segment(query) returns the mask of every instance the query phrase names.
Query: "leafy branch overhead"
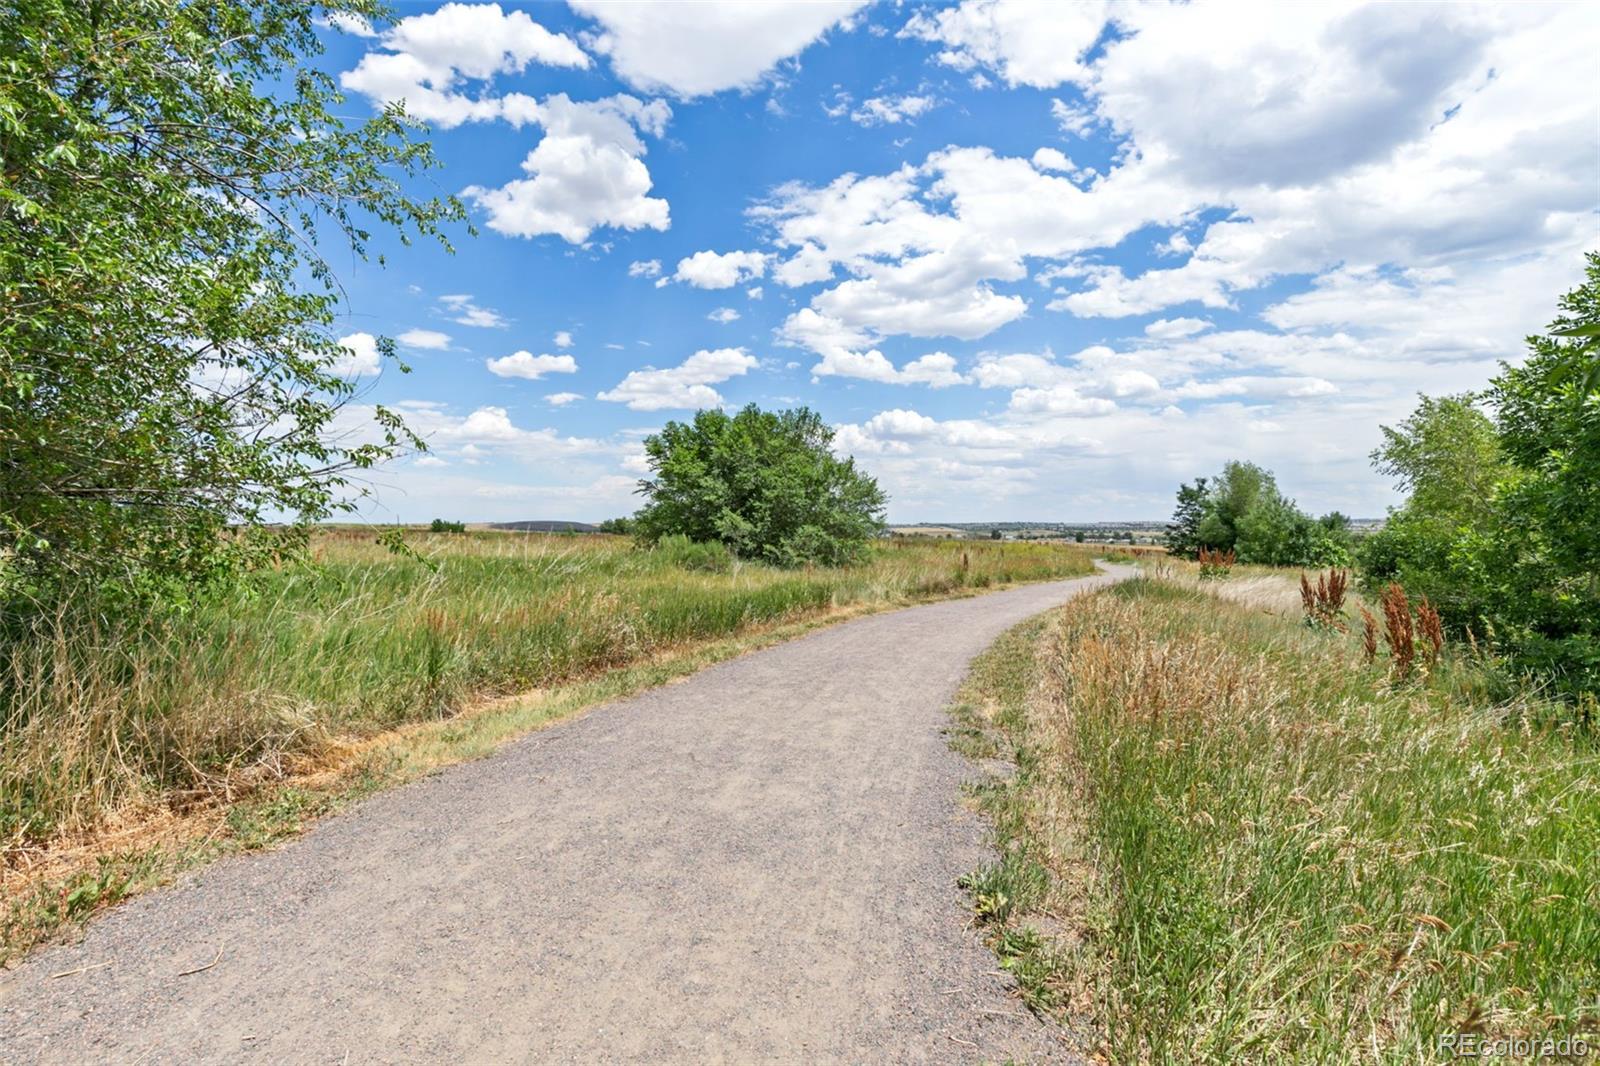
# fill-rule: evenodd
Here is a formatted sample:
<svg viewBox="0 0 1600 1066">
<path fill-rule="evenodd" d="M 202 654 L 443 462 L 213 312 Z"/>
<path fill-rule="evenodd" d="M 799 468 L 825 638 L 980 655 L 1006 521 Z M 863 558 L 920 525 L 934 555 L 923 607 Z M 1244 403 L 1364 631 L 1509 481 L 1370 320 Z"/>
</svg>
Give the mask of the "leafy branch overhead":
<svg viewBox="0 0 1600 1066">
<path fill-rule="evenodd" d="M 454 198 L 414 199 L 401 182 L 435 165 L 430 149 L 398 107 L 354 124 L 339 114 L 340 94 L 304 60 L 319 51 L 311 6 L 285 0 L 224 0 L 195 4 L 27 0 L 0 8 L 0 536 L 0 593 L 13 603 L 44 601 L 89 584 L 123 597 L 171 596 L 296 549 L 309 523 L 345 507 L 360 490 L 351 475 L 418 441 L 389 410 L 351 411 L 356 385 L 337 370 L 344 351 L 330 332 L 341 294 L 321 248 L 331 242 L 363 256 L 376 225 L 447 243 L 442 226 L 465 216 Z M 370 0 L 339 0 L 329 11 L 380 17 Z"/>
</svg>

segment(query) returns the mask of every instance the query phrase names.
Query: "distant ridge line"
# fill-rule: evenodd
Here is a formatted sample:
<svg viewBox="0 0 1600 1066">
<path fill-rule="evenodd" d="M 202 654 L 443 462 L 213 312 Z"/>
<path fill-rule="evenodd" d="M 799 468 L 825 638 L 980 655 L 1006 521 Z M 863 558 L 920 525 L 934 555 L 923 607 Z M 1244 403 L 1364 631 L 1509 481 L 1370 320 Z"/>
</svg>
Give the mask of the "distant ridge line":
<svg viewBox="0 0 1600 1066">
<path fill-rule="evenodd" d="M 490 529 L 532 532 L 568 532 L 591 533 L 600 531 L 598 525 L 571 521 L 555 521 L 530 520 L 522 521 L 488 523 Z"/>
</svg>

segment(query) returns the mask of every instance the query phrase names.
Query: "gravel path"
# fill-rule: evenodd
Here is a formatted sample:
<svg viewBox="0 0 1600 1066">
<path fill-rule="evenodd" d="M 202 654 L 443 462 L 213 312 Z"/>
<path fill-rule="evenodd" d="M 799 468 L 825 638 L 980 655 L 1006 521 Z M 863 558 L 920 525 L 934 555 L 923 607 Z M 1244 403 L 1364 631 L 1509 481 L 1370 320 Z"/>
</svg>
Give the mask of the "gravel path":
<svg viewBox="0 0 1600 1066">
<path fill-rule="evenodd" d="M 1038 585 L 865 617 L 712 668 L 529 736 L 486 758 L 375 797 L 276 852 L 221 861 L 170 889 L 139 897 L 92 924 L 81 943 L 47 949 L 0 978 L 0 1062 L 206 1062 L 995 1061 L 1009 1056 L 1061 1060 L 1068 1054 L 1013 997 L 970 925 L 956 878 L 984 858 L 984 828 L 959 803 L 959 785 L 972 769 L 945 746 L 945 708 L 971 659 L 1012 624 L 1131 571 L 1112 567 L 1102 576 Z"/>
</svg>

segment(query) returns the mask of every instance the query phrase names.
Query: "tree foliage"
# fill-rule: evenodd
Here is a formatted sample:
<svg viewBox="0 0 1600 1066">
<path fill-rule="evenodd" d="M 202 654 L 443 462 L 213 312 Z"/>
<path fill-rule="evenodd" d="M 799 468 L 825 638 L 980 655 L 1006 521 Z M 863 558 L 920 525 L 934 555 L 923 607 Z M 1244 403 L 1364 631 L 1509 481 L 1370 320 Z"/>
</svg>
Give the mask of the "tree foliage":
<svg viewBox="0 0 1600 1066">
<path fill-rule="evenodd" d="M 1394 478 L 1419 511 L 1473 524 L 1481 523 L 1492 513 L 1491 499 L 1507 468 L 1493 422 L 1478 408 L 1471 393 L 1433 398 L 1421 395 L 1415 412 L 1396 427 L 1380 426 L 1384 443 L 1371 454 L 1376 469 Z"/>
<path fill-rule="evenodd" d="M 1528 337 L 1529 355 L 1521 365 L 1504 364 L 1482 397 L 1423 398 L 1412 418 L 1385 433 L 1385 444 L 1374 456 L 1379 469 L 1398 478 L 1410 497 L 1390 515 L 1386 528 L 1363 545 L 1362 560 L 1369 581 L 1397 580 L 1433 599 L 1452 626 L 1492 638 L 1520 664 L 1542 672 L 1570 694 L 1600 691 L 1600 253 L 1586 256 L 1585 282 L 1562 298 L 1548 334 Z M 1492 419 L 1474 406 L 1475 400 L 1488 405 Z"/>
<path fill-rule="evenodd" d="M 1202 544 L 1199 533 L 1201 523 L 1205 516 L 1205 507 L 1208 497 L 1206 477 L 1198 477 L 1193 484 L 1181 484 L 1177 494 L 1177 502 L 1172 521 L 1166 528 L 1168 548 L 1171 554 L 1184 558 L 1195 559 Z"/>
<path fill-rule="evenodd" d="M 1184 484 L 1179 488 L 1173 521 L 1168 527 L 1168 549 L 1183 557 L 1196 558 L 1201 548 L 1235 553 L 1238 562 L 1271 565 L 1302 566 L 1332 566 L 1349 562 L 1348 520 L 1336 513 L 1314 520 L 1280 492 L 1273 473 L 1251 462 L 1231 461 L 1214 479 L 1198 478 L 1193 485 Z"/>
<path fill-rule="evenodd" d="M 463 214 L 454 199 L 417 201 L 400 182 L 433 164 L 431 154 L 399 109 L 353 124 L 335 112 L 341 100 L 330 79 L 304 61 L 319 50 L 312 6 L 291 0 L 20 0 L 0 6 L 0 499 L 0 596 L 14 607 L 90 587 L 116 598 L 173 597 L 296 549 L 310 523 L 343 507 L 357 490 L 346 479 L 413 441 L 393 414 L 376 407 L 358 426 L 339 411 L 356 390 L 338 364 L 349 356 L 330 332 L 340 295 L 318 245 L 327 240 L 365 256 L 373 224 L 443 240 L 440 225 Z M 336 0 L 320 10 L 380 17 L 371 0 Z"/>
<path fill-rule="evenodd" d="M 830 449 L 833 433 L 819 415 L 805 408 L 768 413 L 751 404 L 733 416 L 718 410 L 699 411 L 691 422 L 671 422 L 644 443 L 653 477 L 642 481 L 640 491 L 648 500 L 635 517 L 637 536 L 649 543 L 678 534 L 696 542 L 721 542 L 739 556 L 789 566 L 810 563 L 837 565 L 852 561 L 881 529 L 886 498 L 873 479 L 856 469 L 852 459 L 838 459 Z"/>
</svg>

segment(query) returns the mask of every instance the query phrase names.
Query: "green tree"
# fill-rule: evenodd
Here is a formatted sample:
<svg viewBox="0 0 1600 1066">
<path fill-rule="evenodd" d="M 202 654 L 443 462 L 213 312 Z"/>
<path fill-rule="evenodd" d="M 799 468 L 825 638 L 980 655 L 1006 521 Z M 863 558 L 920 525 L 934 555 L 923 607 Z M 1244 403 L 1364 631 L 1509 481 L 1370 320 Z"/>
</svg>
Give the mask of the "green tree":
<svg viewBox="0 0 1600 1066">
<path fill-rule="evenodd" d="M 1529 357 L 1519 366 L 1505 364 L 1482 398 L 1495 413 L 1492 422 L 1463 397 L 1423 398 L 1412 418 L 1385 433 L 1385 443 L 1373 457 L 1379 469 L 1398 478 L 1410 494 L 1404 506 L 1392 511 L 1385 528 L 1362 543 L 1361 560 L 1368 581 L 1398 580 L 1435 601 L 1454 628 L 1472 627 L 1479 635 L 1490 636 L 1515 664 L 1544 674 L 1571 695 L 1600 692 L 1600 254 L 1588 255 L 1584 284 L 1564 297 L 1548 334 L 1528 337 Z"/>
<path fill-rule="evenodd" d="M 364 257 L 373 224 L 442 240 L 441 224 L 465 216 L 455 200 L 415 200 L 400 185 L 433 161 L 399 109 L 353 124 L 338 114 L 341 97 L 306 58 L 320 50 L 313 14 L 382 15 L 370 0 L 339 0 L 316 7 L 293 0 L 206 0 L 189 4 L 134 0 L 19 0 L 0 6 L 0 593 L 14 607 L 89 587 L 123 598 L 177 596 L 303 546 L 309 523 L 338 510 L 360 491 L 349 476 L 415 441 L 392 414 L 378 408 L 374 429 L 335 439 L 333 419 L 355 388 L 339 364 L 350 357 L 330 331 L 340 293 L 317 242 L 331 240 Z"/>
<path fill-rule="evenodd" d="M 1515 471 L 1500 487 L 1492 576 L 1498 618 L 1518 632 L 1521 656 L 1531 665 L 1552 672 L 1570 692 L 1600 693 L 1600 253 L 1588 254 L 1584 282 L 1562 298 L 1549 335 L 1528 337 L 1529 356 L 1521 366 L 1504 364 L 1485 395 L 1495 412 L 1500 444 Z"/>
<path fill-rule="evenodd" d="M 1250 462 L 1232 461 L 1225 465 L 1221 474 L 1212 481 L 1197 534 L 1201 545 L 1220 550 L 1237 550 L 1240 520 L 1260 502 L 1275 500 L 1279 494 L 1274 476 L 1262 467 Z"/>
<path fill-rule="evenodd" d="M 620 517 L 603 520 L 598 526 L 599 532 L 621 535 L 630 535 L 634 532 L 635 522 L 632 517 Z"/>
<path fill-rule="evenodd" d="M 1404 506 L 1391 510 L 1384 528 L 1366 538 L 1359 549 L 1363 575 L 1369 587 L 1396 580 L 1418 595 L 1426 595 L 1457 630 L 1475 622 L 1481 630 L 1486 614 L 1488 539 L 1500 520 L 1496 500 L 1502 484 L 1511 472 L 1492 420 L 1476 406 L 1473 394 L 1421 398 L 1415 411 L 1398 425 L 1380 427 L 1384 443 L 1371 454 L 1375 468 L 1394 478 L 1409 495 Z"/>
<path fill-rule="evenodd" d="M 1172 520 L 1166 527 L 1168 549 L 1172 555 L 1190 559 L 1195 559 L 1202 543 L 1199 538 L 1200 527 L 1205 515 L 1208 498 L 1207 477 L 1198 477 L 1193 484 L 1181 484 L 1177 494 L 1177 501 Z"/>
<path fill-rule="evenodd" d="M 1586 256 L 1586 281 L 1560 300 L 1561 313 L 1551 325 L 1550 336 L 1529 336 L 1530 355 L 1521 366 L 1504 365 L 1485 396 L 1496 412 L 1500 444 L 1522 475 L 1509 490 L 1506 505 L 1515 522 L 1525 523 L 1559 572 L 1588 576 L 1590 588 L 1600 577 L 1600 338 L 1600 252 Z"/>
<path fill-rule="evenodd" d="M 1507 469 L 1494 423 L 1476 405 L 1472 393 L 1438 397 L 1419 396 L 1419 403 L 1412 415 L 1395 427 L 1382 426 L 1383 444 L 1372 453 L 1373 466 L 1396 480 L 1400 488 L 1409 494 L 1408 505 L 1421 513 L 1478 525 L 1492 515 L 1494 494 Z"/>
<path fill-rule="evenodd" d="M 1201 547 L 1235 551 L 1240 562 L 1282 566 L 1318 566 L 1347 565 L 1350 558 L 1349 520 L 1336 512 L 1315 520 L 1279 491 L 1273 473 L 1251 462 L 1227 462 L 1221 474 L 1209 481 L 1202 477 L 1180 487 L 1173 522 L 1167 526 L 1169 550 L 1174 554 L 1194 558 Z"/>
<path fill-rule="evenodd" d="M 640 492 L 648 500 L 636 516 L 638 536 L 647 543 L 678 534 L 697 542 L 721 542 L 740 556 L 788 566 L 809 563 L 837 565 L 852 561 L 882 528 L 886 498 L 874 480 L 855 468 L 853 459 L 839 459 L 829 450 L 834 434 L 818 414 L 805 408 L 768 413 L 751 404 L 733 416 L 718 410 L 699 411 L 691 422 L 669 422 L 660 433 L 647 438 L 644 446 L 653 476 L 640 482 Z"/>
<path fill-rule="evenodd" d="M 1291 501 L 1274 492 L 1260 497 L 1238 521 L 1238 537 L 1235 547 L 1239 561 L 1264 565 L 1314 567 L 1347 565 L 1350 560 L 1347 529 L 1333 522 L 1311 518 Z"/>
</svg>

